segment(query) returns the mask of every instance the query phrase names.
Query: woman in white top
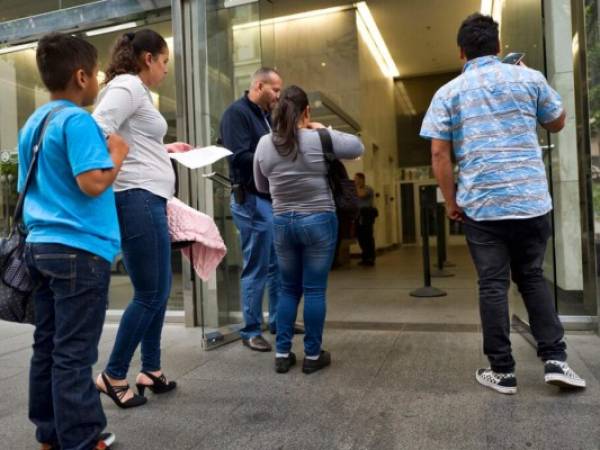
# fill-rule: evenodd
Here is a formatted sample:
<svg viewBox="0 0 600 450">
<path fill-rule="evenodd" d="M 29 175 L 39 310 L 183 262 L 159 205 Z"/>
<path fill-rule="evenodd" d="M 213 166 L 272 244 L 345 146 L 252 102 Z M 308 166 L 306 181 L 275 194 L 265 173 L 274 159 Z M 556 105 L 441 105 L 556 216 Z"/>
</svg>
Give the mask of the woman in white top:
<svg viewBox="0 0 600 450">
<path fill-rule="evenodd" d="M 171 254 L 165 203 L 174 195 L 175 175 L 167 152 L 190 150 L 190 145 L 181 143 L 164 145 L 163 140 L 168 128 L 166 120 L 153 104 L 149 89 L 158 86 L 166 77 L 169 52 L 165 39 L 154 31 L 145 29 L 132 33 L 126 33 L 115 43 L 106 75 L 105 88 L 101 93 L 93 115 L 106 135 L 118 132 L 129 144 L 130 151 L 114 184 L 117 209 L 121 232 L 124 263 L 134 288 L 134 297 L 123 314 L 112 353 L 104 372 L 99 375 L 96 382 L 99 390 L 108 395 L 119 407 L 126 408 L 145 404 L 144 390 L 146 386 L 156 394 L 170 391 L 176 387 L 176 383 L 167 381 L 162 371 L 160 359 L 160 342 L 163 323 L 171 286 Z M 128 387 L 127 374 L 133 354 L 141 342 L 142 369 L 136 380 L 139 396 Z"/>
</svg>

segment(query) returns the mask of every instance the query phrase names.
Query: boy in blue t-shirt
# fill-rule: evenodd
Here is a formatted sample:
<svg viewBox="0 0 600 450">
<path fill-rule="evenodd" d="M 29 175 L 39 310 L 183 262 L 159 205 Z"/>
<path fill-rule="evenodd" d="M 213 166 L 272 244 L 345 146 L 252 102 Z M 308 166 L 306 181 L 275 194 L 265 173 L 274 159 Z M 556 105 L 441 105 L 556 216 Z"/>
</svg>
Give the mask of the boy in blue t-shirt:
<svg viewBox="0 0 600 450">
<path fill-rule="evenodd" d="M 19 138 L 19 191 L 22 190 L 32 156 L 32 149 L 39 137 L 44 120 L 51 115 L 43 137 L 34 178 L 26 192 L 23 217 L 28 230 L 26 256 L 31 274 L 39 284 L 34 296 L 35 330 L 30 374 L 29 417 L 36 426 L 36 437 L 44 449 L 106 449 L 114 440 L 114 435 L 104 432 L 106 421 L 98 393 L 92 380 L 92 367 L 98 356 L 98 346 L 106 312 L 111 263 L 120 249 L 120 237 L 112 184 L 128 151 L 126 142 L 117 135 L 110 135 L 107 141 L 89 113 L 81 108 L 93 104 L 98 92 L 97 68 L 97 51 L 91 44 L 77 37 L 53 33 L 39 40 L 36 57 L 41 78 L 51 94 L 51 101 L 34 112 L 21 130 Z"/>
</svg>

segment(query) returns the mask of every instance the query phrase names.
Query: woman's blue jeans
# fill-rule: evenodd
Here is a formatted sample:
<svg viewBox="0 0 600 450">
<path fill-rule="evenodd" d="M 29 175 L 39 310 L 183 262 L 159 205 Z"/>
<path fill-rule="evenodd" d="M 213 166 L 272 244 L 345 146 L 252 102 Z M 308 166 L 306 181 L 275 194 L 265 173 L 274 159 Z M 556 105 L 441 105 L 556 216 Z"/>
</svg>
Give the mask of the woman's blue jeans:
<svg viewBox="0 0 600 450">
<path fill-rule="evenodd" d="M 337 241 L 338 223 L 335 212 L 310 213 L 290 212 L 274 216 L 274 242 L 281 275 L 282 287 L 277 310 L 276 352 L 281 353 L 288 353 L 291 349 L 298 306 L 300 299 L 304 294 L 304 317 L 305 331 L 304 344 L 306 357 L 320 355 L 326 311 L 326 292 L 328 276 L 333 259 Z"/>
<path fill-rule="evenodd" d="M 130 363 L 137 346 L 141 343 L 142 371 L 157 371 L 161 369 L 161 353 L 160 342 L 168 298 L 170 293 L 172 276 L 171 267 L 171 253 L 166 211 L 166 200 L 143 189 L 133 189 L 116 193 L 116 204 L 121 233 L 124 264 L 132 282 L 134 290 L 134 297 L 123 314 L 118 331 L 115 344 L 105 371 L 112 379 L 126 379 Z"/>
</svg>

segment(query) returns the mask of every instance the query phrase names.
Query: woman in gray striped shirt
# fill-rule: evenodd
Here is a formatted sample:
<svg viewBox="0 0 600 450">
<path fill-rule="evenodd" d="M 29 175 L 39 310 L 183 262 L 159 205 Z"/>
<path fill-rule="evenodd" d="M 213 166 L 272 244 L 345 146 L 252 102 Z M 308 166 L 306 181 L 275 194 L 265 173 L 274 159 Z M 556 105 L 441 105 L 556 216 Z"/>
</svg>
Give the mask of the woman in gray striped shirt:
<svg viewBox="0 0 600 450">
<path fill-rule="evenodd" d="M 254 177 L 258 191 L 271 194 L 273 200 L 274 222 L 274 242 L 282 279 L 282 287 L 277 312 L 277 326 L 275 367 L 278 373 L 286 373 L 297 360 L 291 350 L 294 324 L 300 299 L 304 294 L 305 352 L 303 372 L 309 374 L 330 365 L 331 358 L 329 352 L 322 350 L 322 337 L 326 311 L 326 301 L 325 297 L 328 275 L 336 247 L 338 227 L 334 201 L 328 182 L 325 160 L 317 128 L 323 128 L 322 124 L 311 122 L 309 102 L 306 93 L 298 86 L 290 86 L 283 91 L 274 114 L 274 132 L 262 137 L 258 144 L 254 159 Z M 363 145 L 358 137 L 331 130 L 330 133 L 336 158 L 353 159 L 363 154 Z"/>
<path fill-rule="evenodd" d="M 146 387 L 156 394 L 167 392 L 177 387 L 174 381 L 168 382 L 162 372 L 160 342 L 166 307 L 171 287 L 171 254 L 165 203 L 173 196 L 175 178 L 168 151 L 185 151 L 191 148 L 188 144 L 178 143 L 165 146 L 162 141 L 167 131 L 167 122 L 153 104 L 149 89 L 158 86 L 166 77 L 169 52 L 165 39 L 154 31 L 146 29 L 131 33 L 125 33 L 117 42 L 113 50 L 110 64 L 106 72 L 106 87 L 101 93 L 93 116 L 106 134 L 118 133 L 129 143 L 130 151 L 114 184 L 118 216 L 120 224 L 124 262 L 134 288 L 134 296 L 122 317 L 115 344 L 105 371 L 97 379 L 97 388 L 108 396 L 121 408 L 141 406 L 146 400 L 143 395 Z M 134 394 L 127 382 L 127 374 L 133 354 L 141 342 L 142 369 L 136 380 L 139 395 Z"/>
</svg>

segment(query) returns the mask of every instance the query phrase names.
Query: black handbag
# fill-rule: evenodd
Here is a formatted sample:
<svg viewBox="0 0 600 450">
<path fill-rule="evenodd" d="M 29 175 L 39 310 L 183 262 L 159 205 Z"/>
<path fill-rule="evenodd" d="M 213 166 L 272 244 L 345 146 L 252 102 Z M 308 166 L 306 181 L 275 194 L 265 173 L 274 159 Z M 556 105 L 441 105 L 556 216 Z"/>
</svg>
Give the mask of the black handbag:
<svg viewBox="0 0 600 450">
<path fill-rule="evenodd" d="M 336 213 L 338 217 L 339 225 L 339 237 L 345 239 L 351 239 L 355 237 L 355 232 L 354 225 L 359 213 L 359 203 L 356 186 L 353 180 L 348 177 L 347 171 L 343 163 L 335 156 L 331 137 L 327 129 L 321 128 L 317 130 L 320 138 L 327 170 L 328 181 L 331 189 L 336 207 Z"/>
<path fill-rule="evenodd" d="M 54 109 L 45 117 L 34 147 L 31 161 L 22 190 L 19 195 L 13 217 L 12 226 L 8 237 L 0 239 L 0 267 L 2 271 L 0 282 L 0 320 L 22 323 L 34 324 L 34 317 L 32 297 L 35 286 L 26 264 L 25 257 L 26 230 L 22 218 L 25 194 L 33 179 L 36 170 L 39 152 L 41 148 L 44 135 L 51 118 L 55 112 L 65 107 L 61 106 Z"/>
</svg>

